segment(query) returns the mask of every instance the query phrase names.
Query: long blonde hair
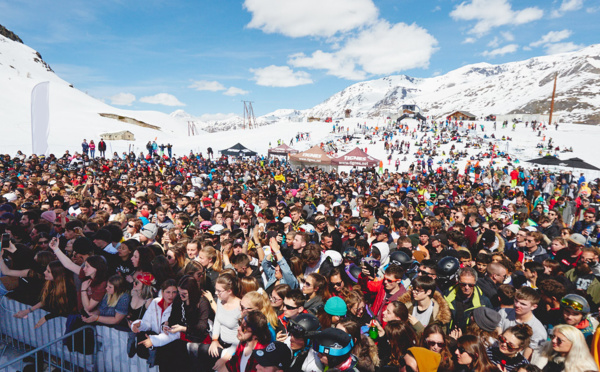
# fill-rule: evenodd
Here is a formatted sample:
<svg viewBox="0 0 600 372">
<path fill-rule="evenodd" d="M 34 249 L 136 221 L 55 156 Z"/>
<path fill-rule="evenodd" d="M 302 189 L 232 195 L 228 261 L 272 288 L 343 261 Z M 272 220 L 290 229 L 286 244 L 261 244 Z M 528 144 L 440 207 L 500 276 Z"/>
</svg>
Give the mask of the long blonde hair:
<svg viewBox="0 0 600 372">
<path fill-rule="evenodd" d="M 598 369 L 588 347 L 582 332 L 573 326 L 564 324 L 560 324 L 553 328 L 553 335 L 559 332 L 565 336 L 572 344 L 572 346 L 565 358 L 561 356 L 553 350 L 552 341 L 547 341 L 543 346 L 541 352 L 541 356 L 548 358 L 548 361 L 564 362 L 564 370 L 571 372 L 598 371 Z"/>
<path fill-rule="evenodd" d="M 107 281 L 114 286 L 114 293 L 110 295 L 108 293 L 106 294 L 107 298 L 107 305 L 110 307 L 115 307 L 122 295 L 124 295 L 127 291 L 127 282 L 121 275 L 117 274 L 112 276 Z"/>
<path fill-rule="evenodd" d="M 265 315 L 268 321 L 273 328 L 277 328 L 278 323 L 278 319 L 277 314 L 271 305 L 270 300 L 267 294 L 262 289 L 259 291 L 254 291 L 246 293 L 243 298 L 247 298 L 253 306 L 259 311 Z"/>
</svg>

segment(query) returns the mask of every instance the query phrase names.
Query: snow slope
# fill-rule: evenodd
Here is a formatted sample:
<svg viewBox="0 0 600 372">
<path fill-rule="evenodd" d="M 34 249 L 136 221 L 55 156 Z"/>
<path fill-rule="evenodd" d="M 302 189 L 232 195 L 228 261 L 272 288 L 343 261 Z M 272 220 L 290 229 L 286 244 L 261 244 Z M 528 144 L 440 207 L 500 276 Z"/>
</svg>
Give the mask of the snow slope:
<svg viewBox="0 0 600 372">
<path fill-rule="evenodd" d="M 0 138 L 0 147 L 7 152 L 15 152 L 19 149 L 30 152 L 31 140 L 30 113 L 31 91 L 36 84 L 46 81 L 50 81 L 50 133 L 49 137 L 50 151 L 56 151 L 69 146 L 74 143 L 80 143 L 83 138 L 98 140 L 100 133 L 114 132 L 128 130 L 134 133 L 136 140 L 145 141 L 159 137 L 167 143 L 187 134 L 187 123 L 171 117 L 167 114 L 151 111 L 134 111 L 117 109 L 98 100 L 72 87 L 54 73 L 37 52 L 27 46 L 0 35 L 0 84 L 3 88 L 0 93 L 0 122 L 3 134 Z M 112 119 L 101 117 L 99 113 L 108 113 L 132 118 L 160 127 L 160 130 L 146 128 Z"/>
</svg>

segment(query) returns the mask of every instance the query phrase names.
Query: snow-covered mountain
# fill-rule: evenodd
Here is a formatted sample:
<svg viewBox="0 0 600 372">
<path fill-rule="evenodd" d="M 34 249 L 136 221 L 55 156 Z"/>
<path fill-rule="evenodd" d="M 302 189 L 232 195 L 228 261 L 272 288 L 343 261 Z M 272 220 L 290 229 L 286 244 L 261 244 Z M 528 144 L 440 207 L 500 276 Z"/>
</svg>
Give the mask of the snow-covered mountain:
<svg viewBox="0 0 600 372">
<path fill-rule="evenodd" d="M 156 139 L 162 142 L 172 142 L 175 138 L 187 136 L 187 122 L 156 111 L 142 111 L 124 110 L 113 107 L 78 90 L 55 74 L 39 53 L 21 42 L 17 35 L 0 26 L 0 101 L 0 123 L 2 131 L 0 138 L 0 147 L 2 151 L 13 152 L 17 150 L 30 151 L 31 129 L 30 111 L 31 93 L 34 86 L 41 82 L 50 81 L 50 129 L 49 138 L 50 150 L 78 147 L 84 138 L 99 140 L 100 134 L 127 130 L 134 134 L 136 141 L 144 142 Z"/>
<path fill-rule="evenodd" d="M 590 46 L 575 52 L 532 58 L 528 60 L 497 65 L 483 63 L 468 65 L 436 77 L 420 79 L 402 75 L 361 82 L 350 86 L 311 109 L 304 111 L 307 116 L 322 117 L 338 117 L 343 115 L 346 109 L 352 109 L 352 116 L 361 117 L 370 117 L 382 115 L 389 112 L 397 112 L 401 104 L 417 104 L 427 115 L 435 117 L 459 110 L 464 110 L 479 116 L 519 113 L 547 114 L 549 111 L 555 73 L 558 75 L 554 112 L 560 121 L 577 123 L 600 124 L 600 44 Z"/>
</svg>

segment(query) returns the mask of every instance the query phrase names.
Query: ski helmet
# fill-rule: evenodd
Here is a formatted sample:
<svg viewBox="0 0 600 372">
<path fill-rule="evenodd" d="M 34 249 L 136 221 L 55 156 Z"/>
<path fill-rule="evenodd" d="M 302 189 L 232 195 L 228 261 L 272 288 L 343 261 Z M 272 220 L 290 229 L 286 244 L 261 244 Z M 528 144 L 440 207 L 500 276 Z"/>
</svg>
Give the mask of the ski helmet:
<svg viewBox="0 0 600 372">
<path fill-rule="evenodd" d="M 579 295 L 575 294 L 568 294 L 561 299 L 561 308 L 569 308 L 584 314 L 585 315 L 590 312 L 590 307 L 588 301 L 583 297 Z"/>
<path fill-rule="evenodd" d="M 437 268 L 437 274 L 439 278 L 449 279 L 453 277 L 456 273 L 460 267 L 460 261 L 455 257 L 450 256 L 446 256 L 441 259 L 438 263 Z"/>
<path fill-rule="evenodd" d="M 321 327 L 320 323 L 318 319 L 315 315 L 307 313 L 301 313 L 290 319 L 287 326 L 287 331 L 295 337 L 302 338 L 311 338 L 319 331 Z"/>
<path fill-rule="evenodd" d="M 313 349 L 317 352 L 326 355 L 329 368 L 334 368 L 347 360 L 350 356 L 354 343 L 351 336 L 342 330 L 337 328 L 328 328 L 319 333 L 315 336 L 315 340 L 313 344 Z"/>
<path fill-rule="evenodd" d="M 408 267 L 413 261 L 407 254 L 401 251 L 395 251 L 390 254 L 390 264 L 403 266 L 401 267 L 405 268 Z"/>
</svg>

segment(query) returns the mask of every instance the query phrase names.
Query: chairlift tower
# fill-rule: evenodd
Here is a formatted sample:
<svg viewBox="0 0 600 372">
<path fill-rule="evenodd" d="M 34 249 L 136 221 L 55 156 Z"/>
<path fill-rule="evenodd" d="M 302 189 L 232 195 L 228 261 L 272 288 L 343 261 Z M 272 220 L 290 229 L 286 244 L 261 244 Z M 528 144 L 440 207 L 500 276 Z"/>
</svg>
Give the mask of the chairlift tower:
<svg viewBox="0 0 600 372">
<path fill-rule="evenodd" d="M 243 99 L 244 108 L 243 121 L 244 119 L 243 126 L 245 130 L 246 128 L 246 123 L 248 124 L 247 128 L 250 129 L 256 127 L 256 121 L 255 116 L 253 110 L 252 101 L 244 101 Z"/>
</svg>

